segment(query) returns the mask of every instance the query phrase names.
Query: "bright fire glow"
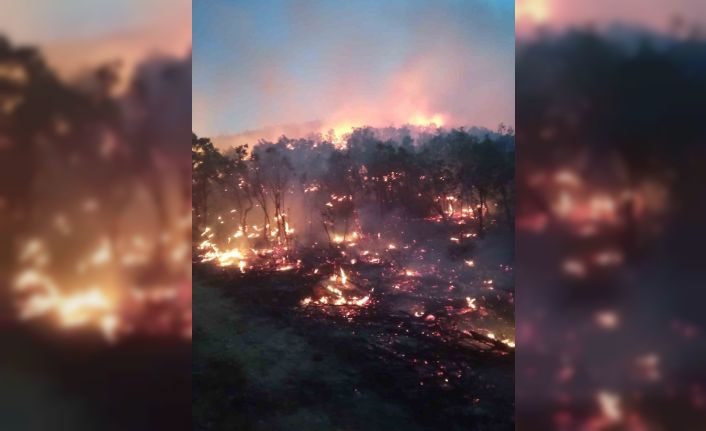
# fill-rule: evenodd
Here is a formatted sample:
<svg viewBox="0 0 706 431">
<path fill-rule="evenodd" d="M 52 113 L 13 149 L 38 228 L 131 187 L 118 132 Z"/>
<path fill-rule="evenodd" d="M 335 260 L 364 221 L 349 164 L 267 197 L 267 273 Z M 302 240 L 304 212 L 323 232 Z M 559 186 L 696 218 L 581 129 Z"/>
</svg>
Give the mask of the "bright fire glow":
<svg viewBox="0 0 706 431">
<path fill-rule="evenodd" d="M 550 8 L 547 0 L 519 0 L 516 4 L 516 20 L 519 21 L 526 20 L 535 23 L 543 23 L 550 17 Z"/>
<path fill-rule="evenodd" d="M 440 114 L 435 114 L 428 116 L 421 114 L 416 114 L 408 120 L 408 124 L 418 126 L 430 126 L 443 127 L 444 123 L 444 117 Z"/>
<path fill-rule="evenodd" d="M 331 139 L 336 146 L 341 147 L 345 145 L 347 135 L 351 134 L 356 128 L 363 127 L 367 125 L 374 126 L 376 125 L 361 121 L 342 121 L 329 125 L 324 126 L 320 131 L 325 136 L 332 132 Z M 405 123 L 413 126 L 426 127 L 443 127 L 445 124 L 445 116 L 439 113 L 430 114 L 416 113 L 409 117 Z M 375 126 L 385 126 L 385 124 L 378 124 Z"/>
<path fill-rule="evenodd" d="M 340 270 L 342 284 L 344 284 L 344 286 L 347 282 L 347 277 L 342 267 Z"/>
<path fill-rule="evenodd" d="M 318 298 L 306 297 L 301 301 L 301 305 L 306 307 L 310 305 L 325 306 L 350 306 L 363 307 L 370 303 L 370 295 L 360 295 L 360 289 L 349 283 L 349 278 L 343 268 L 339 268 L 339 273 L 334 272 L 328 279 L 329 283 L 322 284 Z"/>
</svg>

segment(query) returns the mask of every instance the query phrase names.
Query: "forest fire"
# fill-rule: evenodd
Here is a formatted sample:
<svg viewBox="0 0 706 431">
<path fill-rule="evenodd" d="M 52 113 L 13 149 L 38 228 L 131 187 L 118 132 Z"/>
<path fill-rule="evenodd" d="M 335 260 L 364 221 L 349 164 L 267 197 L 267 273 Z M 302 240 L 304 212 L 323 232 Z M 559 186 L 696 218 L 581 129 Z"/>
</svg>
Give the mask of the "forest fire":
<svg viewBox="0 0 706 431">
<path fill-rule="evenodd" d="M 235 148 L 221 154 L 206 138 L 193 137 L 194 171 L 193 197 L 194 237 L 194 261 L 207 271 L 230 280 L 224 288 L 237 294 L 253 285 L 273 295 L 283 288 L 288 298 L 272 302 L 290 304 L 284 315 L 332 325 L 366 325 L 388 339 L 390 352 L 406 357 L 395 345 L 410 336 L 463 349 L 505 355 L 514 350 L 513 285 L 510 261 L 512 204 L 510 191 L 513 135 L 506 129 L 477 138 L 461 129 L 419 136 L 413 145 L 404 149 L 400 143 L 413 141 L 402 129 L 396 140 L 380 141 L 375 128 L 360 128 L 346 135 L 345 145 L 327 140 L 282 138 L 274 143 L 261 141 L 251 149 Z M 484 158 L 492 170 L 480 172 L 476 161 Z M 402 334 L 386 334 L 400 325 L 410 325 Z M 260 305 L 269 298 L 258 293 Z"/>
<path fill-rule="evenodd" d="M 340 271 L 340 275 L 335 273 L 330 276 L 328 280 L 324 280 L 316 289 L 316 298 L 308 297 L 304 298 L 301 302 L 303 306 L 313 305 L 328 306 L 351 306 L 362 307 L 368 305 L 371 299 L 370 294 L 366 294 L 357 286 L 353 283 L 350 283 L 344 270 L 341 266 Z"/>
<path fill-rule="evenodd" d="M 189 342 L 191 331 L 191 294 L 189 265 L 190 233 L 190 169 L 178 144 L 188 132 L 191 73 L 191 57 L 142 59 L 133 71 L 117 71 L 117 63 L 91 67 L 74 80 L 64 81 L 34 47 L 14 46 L 4 37 L 0 42 L 0 70 L 9 66 L 23 77 L 22 85 L 13 85 L 17 77 L 0 75 L 0 85 L 9 89 L 1 97 L 18 101 L 3 112 L 3 156 L 0 161 L 4 175 L 0 192 L 0 227 L 4 248 L 0 271 L 9 288 L 14 317 L 28 327 L 40 327 L 52 336 L 105 339 L 113 343 L 131 335 L 167 337 Z M 123 89 L 117 92 L 118 80 Z"/>
<path fill-rule="evenodd" d="M 68 294 L 64 293 L 57 287 L 49 276 L 36 270 L 27 270 L 19 274 L 15 282 L 15 288 L 20 295 L 26 295 L 27 299 L 23 303 L 20 310 L 20 319 L 30 319 L 50 314 L 54 316 L 61 327 L 68 328 L 87 326 L 94 326 L 100 329 L 108 340 L 114 340 L 119 323 L 116 313 L 116 305 L 114 301 L 109 299 L 102 289 L 98 287 L 92 287 L 80 292 Z"/>
<path fill-rule="evenodd" d="M 119 284 L 126 268 L 130 268 L 142 261 L 134 250 L 128 249 L 115 256 L 115 248 L 111 241 L 102 241 L 98 248 L 90 252 L 76 263 L 75 275 L 70 275 L 53 271 L 51 265 L 53 258 L 48 245 L 43 240 L 33 239 L 26 242 L 18 257 L 21 268 L 13 281 L 19 318 L 23 320 L 46 319 L 55 323 L 60 328 L 68 330 L 91 329 L 99 331 L 107 341 L 114 342 L 127 335 L 137 332 L 172 334 L 190 337 L 189 311 L 175 305 L 185 301 L 178 286 L 174 285 L 145 287 L 141 286 L 126 287 Z M 144 318 L 144 313 L 157 308 L 163 311 L 170 321 L 156 323 Z M 177 247 L 171 255 L 177 265 L 181 258 L 181 254 Z"/>
<path fill-rule="evenodd" d="M 363 121 L 353 122 L 355 121 L 341 121 L 332 124 L 323 126 L 319 132 L 323 135 L 327 135 L 327 137 L 336 147 L 341 148 L 345 147 L 351 134 L 357 129 L 361 128 L 365 124 L 370 124 Z M 430 115 L 420 113 L 416 113 L 408 116 L 406 121 L 402 123 L 412 126 L 423 128 L 428 128 L 433 129 L 443 127 L 445 123 L 444 115 L 437 113 Z"/>
<path fill-rule="evenodd" d="M 699 109 L 672 94 L 704 98 L 703 80 L 689 74 L 698 53 L 689 47 L 704 45 L 703 37 L 691 37 L 681 30 L 682 22 L 697 26 L 693 8 L 685 7 L 680 25 L 661 27 L 678 10 L 671 4 L 649 10 L 649 19 L 619 12 L 588 2 L 582 15 L 596 14 L 590 29 L 585 27 L 573 8 L 557 8 L 557 19 L 517 43 L 517 74 L 528 78 L 517 87 L 518 118 L 522 118 L 523 165 L 518 178 L 518 259 L 523 265 L 523 289 L 534 293 L 516 305 L 523 353 L 518 360 L 518 418 L 532 429 L 689 429 L 705 423 L 703 404 L 694 403 L 693 382 L 703 382 L 703 344 L 680 330 L 685 320 L 692 329 L 701 324 L 703 296 L 692 288 L 694 280 L 703 280 L 703 265 L 691 256 L 702 256 L 703 206 L 694 199 L 703 183 L 703 168 L 691 160 L 703 151 L 704 129 L 699 122 L 681 122 Z M 523 10 L 517 5 L 517 14 L 542 22 L 544 13 L 534 2 L 526 1 Z M 622 71 L 634 67 L 642 79 L 628 90 L 622 90 Z M 639 35 L 653 51 L 634 50 L 624 42 Z M 603 72 L 584 79 L 587 62 L 603 64 Z M 612 32 L 617 27 L 632 29 L 618 35 Z"/>
<path fill-rule="evenodd" d="M 127 275 L 136 268 L 141 268 L 150 262 L 150 254 L 144 250 L 148 243 L 142 237 L 136 236 L 130 241 L 115 242 L 102 237 L 97 246 L 91 247 L 82 255 L 78 254 L 72 265 L 64 265 L 65 270 L 58 270 L 54 263 L 67 261 L 68 251 L 62 256 L 54 251 L 51 243 L 37 237 L 27 240 L 17 254 L 18 268 L 12 283 L 18 316 L 22 320 L 43 320 L 63 330 L 79 330 L 98 331 L 108 342 L 114 342 L 125 336 L 136 332 L 168 334 L 190 337 L 190 307 L 179 284 L 169 284 L 162 286 L 127 285 Z M 185 256 L 179 243 L 175 243 L 166 255 L 170 258 L 168 264 L 178 266 Z M 168 319 L 157 322 L 145 317 L 150 311 Z"/>
<path fill-rule="evenodd" d="M 253 248 L 246 248 L 248 241 L 256 235 L 261 237 L 262 233 L 244 235 L 240 229 L 232 238 L 244 238 L 239 241 L 241 245 L 231 248 L 221 248 L 215 243 L 211 241 L 214 235 L 211 228 L 207 228 L 201 234 L 202 238 L 197 247 L 201 262 L 212 262 L 223 268 L 232 267 L 237 267 L 241 273 L 254 269 L 264 270 L 271 269 L 278 271 L 289 271 L 298 267 L 299 263 L 290 261 L 289 256 L 289 248 L 285 246 L 275 245 L 270 248 L 257 249 Z M 295 231 L 287 227 L 287 234 L 290 235 Z M 278 235 L 276 229 L 270 233 L 273 237 Z M 257 232 L 262 232 L 262 229 L 258 230 L 256 224 L 252 229 Z M 226 241 L 231 242 L 230 236 Z"/>
<path fill-rule="evenodd" d="M 268 58 L 251 75 L 203 76 L 197 83 L 211 88 L 209 96 L 201 92 L 192 139 L 192 253 L 195 302 L 205 315 L 194 327 L 199 379 L 207 383 L 197 389 L 204 413 L 199 423 L 217 427 L 281 429 L 509 429 L 512 418 L 514 342 L 514 129 L 500 122 L 514 120 L 512 101 L 512 5 L 456 3 L 394 7 L 344 2 L 334 15 L 320 22 L 314 18 L 320 5 L 293 5 L 286 14 L 312 18 L 301 29 L 311 58 L 264 45 L 249 54 Z M 231 416 L 233 402 L 249 406 L 249 396 L 231 401 L 234 391 L 262 394 L 263 402 L 253 403 L 276 411 L 279 417 L 256 425 L 247 411 L 243 420 L 212 417 L 222 410 Z M 359 31 L 368 21 L 381 23 L 394 16 L 388 30 L 406 21 L 390 48 L 377 56 L 379 30 Z M 234 83 L 243 90 L 236 102 L 222 91 Z M 352 408 L 360 411 L 348 418 L 318 419 Z M 282 66 L 294 61 L 285 77 L 270 66 L 273 58 Z M 488 27 L 498 44 L 486 45 Z M 222 380 L 241 373 L 244 383 Z M 392 399 L 403 407 L 390 409 L 384 405 Z M 485 54 L 498 61 L 482 66 Z M 372 15 L 358 16 L 360 9 L 375 10 Z M 346 376 L 329 377 L 334 368 Z M 476 47 L 466 51 L 469 39 Z M 292 398 L 280 404 L 278 397 Z"/>
</svg>

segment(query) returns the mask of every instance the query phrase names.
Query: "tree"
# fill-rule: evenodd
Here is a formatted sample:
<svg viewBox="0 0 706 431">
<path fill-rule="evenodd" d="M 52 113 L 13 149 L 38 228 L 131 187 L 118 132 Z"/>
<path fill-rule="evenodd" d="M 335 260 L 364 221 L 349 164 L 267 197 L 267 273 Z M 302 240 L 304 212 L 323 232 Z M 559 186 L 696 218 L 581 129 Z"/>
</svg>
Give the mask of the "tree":
<svg viewBox="0 0 706 431">
<path fill-rule="evenodd" d="M 483 236 L 485 232 L 485 215 L 488 210 L 488 198 L 498 187 L 500 172 L 503 166 L 504 155 L 502 149 L 492 140 L 487 135 L 482 141 L 476 142 L 466 139 L 462 140 L 463 145 L 458 148 L 461 165 L 460 176 L 464 190 L 472 197 L 473 209 L 478 225 L 478 235 Z"/>
<path fill-rule="evenodd" d="M 209 217 L 209 196 L 211 193 L 211 188 L 214 183 L 223 183 L 224 179 L 231 168 L 231 162 L 216 149 L 209 138 L 200 138 L 196 135 L 192 133 L 192 191 L 193 225 L 197 228 L 201 229 L 208 226 Z"/>
<path fill-rule="evenodd" d="M 229 190 L 235 198 L 238 215 L 238 222 L 239 230 L 244 233 L 248 231 L 247 224 L 248 215 L 254 207 L 253 191 L 251 184 L 247 161 L 248 151 L 248 145 L 242 145 L 230 148 L 224 155 L 229 160 L 226 173 Z"/>
<path fill-rule="evenodd" d="M 252 160 L 253 164 L 253 184 L 256 199 L 262 208 L 265 220 L 264 237 L 268 243 L 271 226 L 271 220 L 269 214 L 268 201 L 272 202 L 274 209 L 273 219 L 276 224 L 276 229 L 275 237 L 279 243 L 286 244 L 289 240 L 287 215 L 285 211 L 285 199 L 293 172 L 291 163 L 287 155 L 289 140 L 283 136 L 275 144 L 262 140 L 253 150 Z"/>
<path fill-rule="evenodd" d="M 346 241 L 351 222 L 355 214 L 353 167 L 349 155 L 342 152 L 333 152 L 328 161 L 328 169 L 322 180 L 322 187 L 327 199 L 326 203 L 322 207 L 321 213 L 323 226 L 329 240 L 329 244 L 333 244 L 332 229 L 339 229 L 341 223 L 343 224 L 342 231 L 342 240 Z"/>
</svg>

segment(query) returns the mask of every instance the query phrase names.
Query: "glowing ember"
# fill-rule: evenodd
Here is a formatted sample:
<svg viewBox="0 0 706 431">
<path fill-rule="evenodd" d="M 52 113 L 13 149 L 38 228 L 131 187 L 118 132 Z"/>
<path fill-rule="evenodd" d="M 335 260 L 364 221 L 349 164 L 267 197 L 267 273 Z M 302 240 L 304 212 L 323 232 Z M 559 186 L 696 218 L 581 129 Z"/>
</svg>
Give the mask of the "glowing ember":
<svg viewBox="0 0 706 431">
<path fill-rule="evenodd" d="M 597 324 L 602 328 L 607 330 L 611 330 L 616 329 L 619 325 L 620 321 L 619 316 L 616 312 L 612 311 L 601 311 L 595 315 L 595 319 Z"/>
<path fill-rule="evenodd" d="M 500 341 L 509 347 L 514 349 L 515 347 L 515 342 L 507 338 Z"/>
<path fill-rule="evenodd" d="M 570 259 L 565 261 L 562 267 L 563 271 L 567 274 L 576 277 L 584 277 L 587 271 L 585 266 L 583 262 L 574 259 Z"/>
<path fill-rule="evenodd" d="M 347 281 L 347 278 L 344 270 L 341 267 L 340 271 L 341 277 L 341 283 L 345 285 Z"/>
<path fill-rule="evenodd" d="M 608 391 L 600 391 L 596 397 L 602 413 L 606 419 L 613 423 L 620 422 L 623 417 L 621 405 L 621 399 L 618 394 Z"/>
<path fill-rule="evenodd" d="M 91 287 L 83 291 L 64 293 L 49 276 L 35 269 L 28 269 L 19 274 L 14 283 L 14 288 L 18 291 L 27 295 L 26 300 L 20 303 L 20 319 L 32 319 L 47 316 L 53 316 L 61 327 L 68 328 L 95 326 L 100 328 L 108 339 L 113 340 L 119 325 L 116 315 L 117 311 L 117 304 L 99 287 Z"/>
<path fill-rule="evenodd" d="M 471 309 L 475 310 L 477 309 L 477 305 L 475 304 L 476 300 L 475 298 L 466 297 L 467 306 Z"/>
<path fill-rule="evenodd" d="M 317 290 L 317 300 L 310 297 L 305 298 L 300 302 L 304 306 L 312 305 L 333 306 L 350 306 L 363 307 L 370 303 L 370 295 L 362 293 L 361 289 L 349 282 L 348 275 L 341 267 L 338 274 L 334 272 L 328 279 L 329 283 L 322 284 Z"/>
<path fill-rule="evenodd" d="M 190 324 L 190 302 L 178 294 L 182 286 L 170 286 L 160 290 L 169 294 L 154 298 L 147 296 L 130 296 L 133 291 L 141 292 L 142 287 L 150 292 L 153 288 L 144 284 L 140 287 L 120 288 L 129 281 L 126 269 L 142 269 L 151 264 L 152 251 L 156 242 L 163 244 L 163 258 L 168 271 L 173 267 L 183 267 L 188 261 L 188 244 L 187 240 L 175 241 L 170 233 L 164 232 L 157 238 L 148 238 L 140 234 L 117 236 L 112 239 L 101 237 L 97 244 L 90 247 L 83 254 L 77 253 L 73 261 L 72 272 L 58 271 L 52 264 L 50 244 L 37 238 L 27 240 L 18 252 L 19 266 L 12 284 L 19 318 L 23 320 L 41 320 L 64 330 L 85 329 L 101 333 L 106 340 L 113 342 L 131 333 L 143 331 L 151 332 L 156 321 L 169 314 L 176 326 L 185 325 L 180 328 L 174 327 L 159 329 L 160 334 L 175 331 L 188 336 Z M 148 311 L 147 302 L 160 305 L 160 316 L 154 316 L 154 310 Z M 150 320 L 145 314 L 150 314 L 158 319 Z M 179 227 L 185 229 L 189 226 L 185 224 Z"/>
</svg>

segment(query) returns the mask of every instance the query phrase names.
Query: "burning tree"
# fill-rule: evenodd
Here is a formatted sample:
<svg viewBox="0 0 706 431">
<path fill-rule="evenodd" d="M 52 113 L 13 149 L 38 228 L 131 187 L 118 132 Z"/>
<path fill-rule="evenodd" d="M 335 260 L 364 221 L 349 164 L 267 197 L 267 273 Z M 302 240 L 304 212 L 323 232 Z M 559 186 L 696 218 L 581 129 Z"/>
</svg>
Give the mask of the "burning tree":
<svg viewBox="0 0 706 431">
<path fill-rule="evenodd" d="M 457 168 L 454 159 L 451 145 L 443 135 L 436 135 L 421 148 L 418 159 L 422 173 L 419 177 L 419 189 L 420 197 L 428 208 L 432 209 L 435 214 L 445 220 L 454 214 L 453 202 L 459 193 L 456 174 Z"/>
<path fill-rule="evenodd" d="M 46 64 L 38 51 L 24 47 L 14 47 L 0 39 L 0 147 L 4 154 L 0 159 L 0 214 L 4 247 L 0 269 L 12 288 L 11 301 L 20 319 L 42 319 L 63 328 L 95 328 L 111 339 L 135 331 L 190 334 L 190 290 L 188 278 L 188 214 L 190 166 L 183 160 L 181 142 L 188 132 L 183 130 L 190 113 L 183 108 L 190 95 L 190 59 L 151 59 L 139 65 L 121 90 L 118 64 L 110 63 L 87 72 L 76 82 L 65 82 Z"/>
<path fill-rule="evenodd" d="M 355 188 L 354 169 L 349 156 L 339 152 L 333 152 L 330 157 L 328 163 L 328 170 L 322 180 L 322 189 L 324 196 L 328 198 L 321 211 L 323 226 L 330 244 L 346 242 L 352 220 L 355 216 L 354 194 Z M 342 232 L 342 234 L 335 233 Z"/>
<path fill-rule="evenodd" d="M 511 388 L 514 344 L 512 265 L 512 237 L 503 223 L 493 223 L 502 213 L 496 209 L 504 192 L 510 206 L 513 195 L 500 189 L 512 185 L 512 136 L 486 131 L 480 136 L 464 129 L 413 135 L 413 131 L 401 131 L 396 139 L 390 130 L 363 128 L 352 131 L 345 146 L 336 146 L 320 136 L 294 140 L 283 136 L 275 142 L 259 141 L 248 158 L 236 149 L 222 152 L 235 164 L 244 166 L 225 185 L 217 179 L 208 183 L 212 196 L 210 224 L 200 232 L 195 277 L 209 292 L 221 288 L 229 293 L 217 299 L 225 307 L 244 307 L 248 314 L 280 324 L 321 341 L 326 333 L 338 333 L 334 342 L 323 341 L 323 349 L 352 349 L 356 363 L 367 369 L 374 363 L 396 377 L 396 384 L 408 384 L 420 401 L 444 393 L 467 406 L 468 388 L 496 407 L 498 398 L 511 399 L 512 392 L 484 383 L 477 389 L 479 369 L 500 369 L 490 375 L 505 388 Z M 224 190 L 238 183 L 241 196 L 250 193 L 257 209 L 242 221 L 252 204 Z M 482 202 L 482 214 L 469 208 L 478 201 Z"/>
<path fill-rule="evenodd" d="M 232 148 L 222 153 L 207 139 L 194 136 L 192 149 L 194 164 L 193 210 L 200 223 L 201 247 L 208 251 L 209 258 L 228 265 L 236 263 L 244 270 L 245 255 L 256 255 L 279 262 L 276 266 L 292 267 L 295 225 L 306 226 L 306 238 L 299 229 L 298 245 L 313 244 L 324 238 L 331 246 L 357 242 L 370 228 L 361 224 L 361 213 L 368 215 L 374 206 L 382 220 L 398 217 L 426 219 L 447 223 L 451 221 L 462 231 L 452 241 L 484 235 L 488 227 L 487 217 L 496 217 L 500 204 L 508 221 L 512 219 L 514 160 L 514 137 L 512 131 L 500 126 L 497 132 L 457 129 L 417 133 L 413 139 L 410 128 L 380 130 L 363 126 L 348 135 L 346 146 L 338 147 L 320 136 L 298 139 L 282 137 L 275 142 L 260 141 L 249 155 L 247 146 Z M 468 225 L 475 225 L 477 232 L 472 234 L 462 229 Z M 243 259 L 231 259 L 235 249 Z M 217 195 L 214 205 L 208 203 Z M 320 214 L 320 224 L 314 214 Z"/>
<path fill-rule="evenodd" d="M 246 233 L 248 229 L 247 221 L 249 214 L 254 207 L 253 191 L 250 184 L 250 173 L 246 161 L 248 153 L 248 145 L 242 145 L 229 150 L 225 155 L 229 161 L 227 174 L 228 178 L 229 189 L 232 193 L 237 207 L 236 211 L 239 215 L 239 226 L 240 232 Z"/>
<path fill-rule="evenodd" d="M 289 244 L 289 225 L 285 208 L 285 199 L 291 185 L 292 167 L 287 154 L 288 139 L 282 138 L 275 144 L 261 140 L 253 151 L 252 157 L 253 165 L 253 181 L 256 199 L 263 211 L 265 228 L 263 232 L 263 238 L 267 242 L 272 238 L 279 244 Z M 272 218 L 270 214 L 268 203 L 272 203 L 273 209 Z M 270 225 L 273 219 L 275 224 L 274 228 Z"/>
</svg>

